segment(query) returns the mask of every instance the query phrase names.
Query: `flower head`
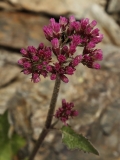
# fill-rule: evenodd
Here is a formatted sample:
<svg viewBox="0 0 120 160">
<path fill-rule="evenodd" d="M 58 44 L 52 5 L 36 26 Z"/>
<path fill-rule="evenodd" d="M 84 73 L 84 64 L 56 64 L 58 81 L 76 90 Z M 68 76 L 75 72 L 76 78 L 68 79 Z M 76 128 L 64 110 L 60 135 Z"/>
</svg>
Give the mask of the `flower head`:
<svg viewBox="0 0 120 160">
<path fill-rule="evenodd" d="M 55 80 L 58 75 L 59 77 L 63 82 L 68 83 L 69 79 L 68 80 L 67 75 L 73 75 L 76 70 L 76 66 L 80 63 L 87 66 L 87 67 L 95 69 L 100 69 L 100 64 L 97 62 L 102 60 L 103 58 L 103 54 L 101 50 L 102 49 L 97 49 L 95 48 L 98 43 L 102 41 L 103 37 L 98 28 L 94 28 L 97 24 L 97 23 L 94 19 L 91 23 L 88 18 L 81 19 L 80 21 L 76 20 L 74 16 L 70 16 L 69 18 L 63 17 L 61 16 L 58 23 L 54 18 L 50 18 L 50 23 L 46 26 L 43 27 L 43 29 L 45 36 L 48 41 L 50 41 L 52 47 L 47 47 L 42 43 L 41 42 L 37 49 L 33 46 L 30 46 L 29 45 L 27 49 L 22 48 L 20 52 L 22 53 L 23 58 L 21 58 L 18 62 L 23 68 L 22 72 L 25 74 L 32 74 L 32 81 L 36 83 L 40 81 L 40 75 L 44 76 L 42 77 L 47 77 L 49 73 L 50 74 L 50 78 L 51 80 Z M 78 47 L 83 47 L 83 52 L 77 55 L 75 55 L 77 48 Z M 53 60 L 52 56 L 52 52 L 54 54 L 56 59 Z"/>
<path fill-rule="evenodd" d="M 22 49 L 21 51 L 23 56 L 24 57 L 19 60 L 18 59 L 18 64 L 22 66 L 23 68 L 22 72 L 25 74 L 32 74 L 31 80 L 35 83 L 39 82 L 40 80 L 40 75 L 44 76 L 45 77 L 47 76 L 48 72 L 46 68 L 49 63 L 50 63 L 52 54 L 51 49 L 48 47 L 43 46 L 43 44 L 40 44 L 37 50 L 36 48 L 32 46 L 28 46 L 28 48 L 26 49 Z"/>
<path fill-rule="evenodd" d="M 58 109 L 55 114 L 54 116 L 59 119 L 66 125 L 67 125 L 66 121 L 69 120 L 69 119 L 74 117 L 78 115 L 78 111 L 73 109 L 74 108 L 74 104 L 71 102 L 69 103 L 65 101 L 67 100 L 63 99 L 62 102 L 62 107 L 58 108 Z"/>
</svg>

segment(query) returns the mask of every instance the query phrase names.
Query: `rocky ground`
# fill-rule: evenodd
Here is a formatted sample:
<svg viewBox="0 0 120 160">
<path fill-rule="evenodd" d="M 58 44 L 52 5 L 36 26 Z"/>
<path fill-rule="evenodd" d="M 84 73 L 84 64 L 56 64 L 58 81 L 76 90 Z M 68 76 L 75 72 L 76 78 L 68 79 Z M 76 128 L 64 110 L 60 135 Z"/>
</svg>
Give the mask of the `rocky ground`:
<svg viewBox="0 0 120 160">
<path fill-rule="evenodd" d="M 62 83 L 58 100 L 57 106 L 60 106 L 61 99 L 65 97 L 69 101 L 73 101 L 76 107 L 79 112 L 79 116 L 72 121 L 70 123 L 78 133 L 81 133 L 89 138 L 99 151 L 100 156 L 96 156 L 91 154 L 87 154 L 77 151 L 69 151 L 61 142 L 61 134 L 58 132 L 50 132 L 35 159 L 36 160 L 49 160 L 49 156 L 51 160 L 109 160 L 120 160 L 120 68 L 120 20 L 120 0 L 101 0 L 103 1 L 95 0 L 78 0 L 74 1 L 70 0 L 52 0 L 52 4 L 50 0 L 33 0 L 5 0 L 0 2 L 0 114 L 4 114 L 5 110 L 9 110 L 10 134 L 12 134 L 13 130 L 27 139 L 28 145 L 19 152 L 19 160 L 28 155 L 31 150 L 41 131 L 44 124 L 45 119 L 51 96 L 54 83 L 48 79 L 42 79 L 40 83 L 36 84 L 32 84 L 29 77 L 20 73 L 21 69 L 17 64 L 17 61 L 21 56 L 19 51 L 21 47 L 26 47 L 29 45 L 33 45 L 37 47 L 40 42 L 48 43 L 43 34 L 42 27 L 48 23 L 50 17 L 54 17 L 57 21 L 60 15 L 66 16 L 73 15 L 78 19 L 85 17 L 92 19 L 96 19 L 98 23 L 98 27 L 104 35 L 104 40 L 99 46 L 103 51 L 104 55 L 104 59 L 101 64 L 102 65 L 102 69 L 98 71 L 90 69 L 81 65 L 78 66 L 76 74 L 70 78 L 70 82 L 67 84 Z M 82 52 L 79 49 L 78 52 Z"/>
</svg>

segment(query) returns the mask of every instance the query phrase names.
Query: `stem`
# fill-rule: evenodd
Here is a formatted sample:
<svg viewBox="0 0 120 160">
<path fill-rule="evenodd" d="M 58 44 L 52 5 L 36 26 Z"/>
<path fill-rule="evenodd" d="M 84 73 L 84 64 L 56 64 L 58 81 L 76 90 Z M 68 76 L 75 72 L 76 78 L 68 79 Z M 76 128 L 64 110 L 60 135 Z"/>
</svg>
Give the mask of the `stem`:
<svg viewBox="0 0 120 160">
<path fill-rule="evenodd" d="M 57 76 L 54 88 L 51 100 L 49 109 L 46 121 L 45 126 L 47 129 L 50 128 L 51 123 L 53 118 L 53 114 L 55 109 L 56 104 L 59 91 L 60 87 L 60 78 Z"/>
<path fill-rule="evenodd" d="M 40 134 L 40 135 L 32 152 L 28 160 L 33 160 L 37 152 L 45 138 L 47 134 L 50 130 L 51 124 L 53 117 L 54 112 L 56 104 L 59 91 L 60 87 L 60 82 L 61 82 L 59 77 L 57 76 L 55 83 L 53 92 L 50 104 L 49 109 L 46 120 L 45 125 L 41 133 Z"/>
</svg>

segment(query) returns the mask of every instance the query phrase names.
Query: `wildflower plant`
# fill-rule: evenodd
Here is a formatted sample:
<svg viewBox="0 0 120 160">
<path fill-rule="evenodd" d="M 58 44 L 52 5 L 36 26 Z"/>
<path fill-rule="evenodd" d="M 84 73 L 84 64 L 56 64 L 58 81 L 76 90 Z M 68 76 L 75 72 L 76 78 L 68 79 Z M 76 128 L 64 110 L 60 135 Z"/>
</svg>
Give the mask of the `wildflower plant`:
<svg viewBox="0 0 120 160">
<path fill-rule="evenodd" d="M 67 120 L 72 118 L 78 115 L 78 111 L 74 110 L 74 105 L 72 102 L 68 103 L 64 98 L 62 101 L 62 106 L 54 113 L 59 90 L 61 80 L 65 83 L 69 82 L 67 75 L 72 75 L 76 72 L 76 68 L 80 63 L 92 69 L 100 69 L 100 65 L 98 62 L 102 60 L 103 56 L 102 50 L 95 48 L 97 44 L 101 42 L 103 38 L 103 34 L 99 33 L 99 29 L 94 27 L 98 24 L 94 19 L 91 23 L 88 18 L 81 19 L 80 21 L 75 20 L 75 16 L 71 16 L 68 18 L 60 16 L 59 22 L 56 22 L 54 18 L 50 18 L 50 23 L 46 26 L 43 27 L 43 31 L 47 40 L 51 43 L 51 47 L 46 46 L 42 43 L 39 44 L 38 49 L 33 46 L 28 46 L 27 49 L 22 48 L 21 50 L 22 58 L 17 63 L 23 67 L 22 72 L 27 75 L 31 74 L 31 81 L 35 83 L 39 82 L 42 79 L 39 77 L 43 76 L 45 78 L 49 76 L 51 80 L 55 80 L 55 84 L 52 96 L 48 113 L 43 131 L 42 131 L 34 149 L 29 159 L 29 160 L 33 160 L 34 156 L 35 156 L 37 151 L 41 145 L 44 139 L 49 131 L 56 123 L 51 124 L 53 117 L 63 122 L 63 126 L 61 129 L 63 136 L 63 141 L 67 146 L 68 148 L 73 149 L 78 148 L 81 150 L 94 153 L 94 154 L 98 154 L 98 152 L 86 138 L 74 132 L 68 124 Z M 77 47 L 83 47 L 82 53 L 76 54 Z M 52 60 L 54 56 L 56 59 Z"/>
</svg>

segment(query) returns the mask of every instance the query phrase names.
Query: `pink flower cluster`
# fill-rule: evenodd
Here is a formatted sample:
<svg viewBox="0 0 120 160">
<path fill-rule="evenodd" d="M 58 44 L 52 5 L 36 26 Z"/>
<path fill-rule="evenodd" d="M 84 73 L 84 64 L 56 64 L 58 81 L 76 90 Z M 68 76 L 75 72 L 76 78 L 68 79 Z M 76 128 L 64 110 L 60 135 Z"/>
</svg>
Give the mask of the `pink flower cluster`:
<svg viewBox="0 0 120 160">
<path fill-rule="evenodd" d="M 42 42 L 36 50 L 36 48 L 32 46 L 28 46 L 28 48 L 26 49 L 21 49 L 20 53 L 21 52 L 23 56 L 24 57 L 19 60 L 18 59 L 18 64 L 19 64 L 25 68 L 21 71 L 25 74 L 28 75 L 28 74 L 32 74 L 32 76 L 31 80 L 35 83 L 39 82 L 40 80 L 40 75 L 45 76 L 43 77 L 47 77 L 48 72 L 46 68 L 47 68 L 48 64 L 50 63 L 52 58 L 51 59 L 52 53 L 51 48 L 49 47 L 44 46 L 44 45 Z"/>
<path fill-rule="evenodd" d="M 100 69 L 100 64 L 96 61 L 101 61 L 103 57 L 102 50 L 100 49 L 95 49 L 96 44 L 97 44 L 102 41 L 103 37 L 103 35 L 99 33 L 99 29 L 98 28 L 94 28 L 97 23 L 94 19 L 91 23 L 88 18 L 83 19 L 79 21 L 75 20 L 74 16 L 72 16 L 68 19 L 64 17 L 60 17 L 59 22 L 56 22 L 54 18 L 50 18 L 50 24 L 46 26 L 45 25 L 43 29 L 46 39 L 50 42 L 52 47 L 48 47 L 44 46 L 45 45 L 41 43 L 38 48 L 36 48 L 32 46 L 30 46 L 26 49 L 21 49 L 21 52 L 23 56 L 24 57 L 17 62 L 25 69 L 22 70 L 24 74 L 32 74 L 32 81 L 36 83 L 40 81 L 40 75 L 47 77 L 49 72 L 51 80 L 55 80 L 58 75 L 62 81 L 66 83 L 69 81 L 66 75 L 70 75 L 74 74 L 77 65 L 80 63 L 87 66 L 87 67 L 96 69 Z M 75 54 L 77 47 L 83 47 L 83 53 L 76 55 Z M 53 62 L 52 57 L 52 53 L 54 54 L 56 58 L 56 62 Z"/>
<path fill-rule="evenodd" d="M 74 110 L 73 109 L 74 105 L 71 101 L 71 103 L 66 102 L 66 101 L 64 98 L 62 101 L 62 107 L 59 108 L 56 112 L 54 116 L 59 119 L 66 125 L 67 125 L 66 121 L 70 118 L 72 117 L 73 119 L 73 117 L 78 115 L 78 111 Z"/>
</svg>

